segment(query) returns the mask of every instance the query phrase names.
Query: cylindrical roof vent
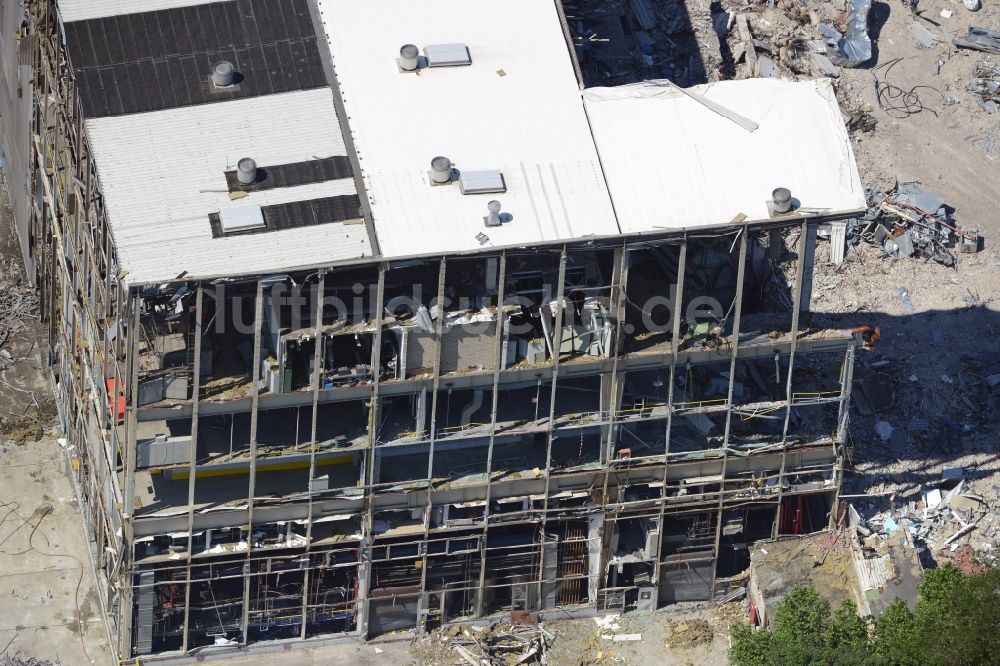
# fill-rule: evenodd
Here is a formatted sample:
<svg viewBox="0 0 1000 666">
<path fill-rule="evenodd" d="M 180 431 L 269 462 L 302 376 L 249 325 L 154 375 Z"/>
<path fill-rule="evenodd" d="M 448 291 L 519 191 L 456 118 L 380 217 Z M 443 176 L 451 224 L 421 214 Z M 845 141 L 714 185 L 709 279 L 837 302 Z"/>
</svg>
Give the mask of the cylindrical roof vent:
<svg viewBox="0 0 1000 666">
<path fill-rule="evenodd" d="M 246 157 L 239 159 L 237 167 L 237 178 L 239 183 L 245 185 L 253 184 L 256 180 L 257 176 L 257 169 L 255 161 L 252 158 Z"/>
<path fill-rule="evenodd" d="M 235 73 L 232 63 L 225 61 L 220 61 L 213 66 L 212 79 L 215 85 L 219 87 L 227 87 L 233 85 Z"/>
<path fill-rule="evenodd" d="M 413 71 L 417 69 L 418 65 L 418 55 L 419 51 L 417 46 L 412 44 L 405 44 L 400 49 L 399 65 L 402 70 L 407 71 Z"/>
<path fill-rule="evenodd" d="M 450 182 L 452 174 L 452 164 L 449 158 L 442 156 L 437 156 L 431 160 L 431 170 L 430 175 L 433 182 L 437 184 L 444 184 Z"/>
<path fill-rule="evenodd" d="M 772 191 L 772 210 L 776 213 L 786 213 L 790 211 L 792 207 L 792 201 L 790 189 L 785 188 L 778 188 Z"/>
<path fill-rule="evenodd" d="M 485 221 L 487 227 L 492 227 L 501 226 L 501 218 L 500 214 L 501 208 L 501 203 L 496 200 L 490 200 L 487 205 L 489 213 Z"/>
</svg>

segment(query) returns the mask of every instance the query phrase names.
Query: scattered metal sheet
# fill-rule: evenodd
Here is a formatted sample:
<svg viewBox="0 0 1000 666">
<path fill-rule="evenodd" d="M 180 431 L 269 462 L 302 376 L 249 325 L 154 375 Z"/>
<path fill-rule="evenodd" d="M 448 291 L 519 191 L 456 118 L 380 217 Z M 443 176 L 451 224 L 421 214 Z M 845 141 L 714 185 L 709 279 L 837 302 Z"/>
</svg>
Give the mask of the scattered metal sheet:
<svg viewBox="0 0 1000 666">
<path fill-rule="evenodd" d="M 912 183 L 906 183 L 887 193 L 868 193 L 869 211 L 865 216 L 849 224 L 847 232 L 848 243 L 854 245 L 861 240 L 880 246 L 888 257 L 899 258 L 914 256 L 932 259 L 946 266 L 954 266 L 956 262 L 954 250 L 957 245 L 963 252 L 978 251 L 981 240 L 977 231 L 964 228 L 951 217 L 952 209 L 945 205 L 943 197 L 935 193 L 922 191 Z"/>
<path fill-rule="evenodd" d="M 909 29 L 911 33 L 921 46 L 928 48 L 933 47 L 940 39 L 940 37 L 933 34 L 921 23 L 917 21 L 913 21 L 911 24 Z"/>
<path fill-rule="evenodd" d="M 857 67 L 872 59 L 872 43 L 868 33 L 868 15 L 872 5 L 872 0 L 850 0 L 846 35 L 827 25 L 821 24 L 819 29 L 827 44 L 827 54 L 833 63 L 845 67 Z"/>
<path fill-rule="evenodd" d="M 970 27 L 968 34 L 964 37 L 955 38 L 952 43 L 957 47 L 982 51 L 990 53 L 1000 54 L 1000 32 L 994 31 L 979 27 Z"/>
<path fill-rule="evenodd" d="M 978 64 L 974 72 L 975 79 L 966 88 L 973 96 L 981 109 L 991 114 L 1000 111 L 1000 94 L 1000 65 L 996 65 L 991 62 L 985 61 Z"/>
</svg>

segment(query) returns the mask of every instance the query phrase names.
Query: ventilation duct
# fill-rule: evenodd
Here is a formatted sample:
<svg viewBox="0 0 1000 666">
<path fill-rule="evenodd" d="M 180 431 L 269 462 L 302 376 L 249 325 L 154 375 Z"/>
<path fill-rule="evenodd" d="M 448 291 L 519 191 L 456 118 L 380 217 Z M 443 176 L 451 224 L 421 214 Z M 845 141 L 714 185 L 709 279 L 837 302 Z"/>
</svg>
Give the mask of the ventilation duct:
<svg viewBox="0 0 1000 666">
<path fill-rule="evenodd" d="M 774 213 L 779 214 L 783 214 L 789 212 L 792 207 L 792 200 L 790 190 L 786 188 L 777 188 L 772 193 L 772 197 L 771 208 Z"/>
<path fill-rule="evenodd" d="M 417 70 L 419 62 L 419 51 L 417 46 L 412 44 L 405 44 L 400 49 L 400 55 L 398 61 L 400 69 L 406 72 L 411 72 Z"/>
<path fill-rule="evenodd" d="M 255 161 L 252 158 L 247 157 L 239 159 L 237 166 L 237 179 L 240 184 L 245 185 L 253 184 L 257 178 L 257 169 Z"/>
<path fill-rule="evenodd" d="M 487 205 L 489 213 L 484 219 L 485 223 L 487 227 L 496 227 L 501 226 L 501 217 L 500 213 L 501 209 L 501 205 L 499 201 L 495 200 L 491 200 Z"/>
<path fill-rule="evenodd" d="M 228 87 L 233 85 L 235 76 L 235 72 L 232 63 L 225 61 L 220 61 L 214 65 L 212 75 L 212 82 L 218 87 Z"/>
<path fill-rule="evenodd" d="M 452 163 L 449 158 L 442 156 L 437 156 L 431 160 L 431 167 L 430 176 L 432 183 L 437 185 L 446 184 L 451 181 L 452 173 Z"/>
</svg>

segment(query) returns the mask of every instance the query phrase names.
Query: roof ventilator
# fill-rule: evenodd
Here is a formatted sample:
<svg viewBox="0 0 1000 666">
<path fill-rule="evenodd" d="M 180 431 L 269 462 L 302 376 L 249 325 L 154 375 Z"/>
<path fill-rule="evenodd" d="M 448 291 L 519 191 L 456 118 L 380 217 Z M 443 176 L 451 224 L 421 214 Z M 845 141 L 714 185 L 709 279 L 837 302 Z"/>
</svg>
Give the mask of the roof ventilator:
<svg viewBox="0 0 1000 666">
<path fill-rule="evenodd" d="M 428 67 L 442 67 L 472 65 L 471 56 L 467 45 L 462 43 L 452 43 L 448 44 L 440 44 L 428 45 L 424 47 L 424 54 L 427 60 Z"/>
<path fill-rule="evenodd" d="M 418 70 L 419 66 L 419 50 L 417 46 L 412 44 L 405 44 L 400 49 L 400 54 L 397 63 L 401 72 L 414 72 Z"/>
<path fill-rule="evenodd" d="M 495 199 L 488 202 L 487 206 L 489 213 L 484 219 L 484 222 L 487 227 L 498 227 L 502 225 L 501 212 L 501 203 Z"/>
<path fill-rule="evenodd" d="M 431 169 L 429 173 L 431 186 L 451 184 L 453 175 L 453 165 L 449 158 L 442 156 L 435 156 L 431 162 Z"/>
<path fill-rule="evenodd" d="M 236 174 L 238 182 L 243 185 L 252 185 L 257 179 L 257 167 L 255 162 L 252 158 L 244 157 L 238 161 Z"/>
<path fill-rule="evenodd" d="M 767 202 L 769 213 L 774 217 L 787 214 L 792 210 L 794 203 L 789 189 L 781 187 L 773 190 L 771 200 Z"/>
<path fill-rule="evenodd" d="M 227 61 L 220 61 L 213 66 L 212 77 L 212 81 L 216 87 L 224 88 L 232 86 L 235 82 L 235 72 L 233 64 Z"/>
<path fill-rule="evenodd" d="M 459 182 L 462 194 L 506 193 L 506 188 L 505 180 L 501 171 L 497 170 L 484 170 L 482 171 L 462 171 L 459 176 Z"/>
</svg>

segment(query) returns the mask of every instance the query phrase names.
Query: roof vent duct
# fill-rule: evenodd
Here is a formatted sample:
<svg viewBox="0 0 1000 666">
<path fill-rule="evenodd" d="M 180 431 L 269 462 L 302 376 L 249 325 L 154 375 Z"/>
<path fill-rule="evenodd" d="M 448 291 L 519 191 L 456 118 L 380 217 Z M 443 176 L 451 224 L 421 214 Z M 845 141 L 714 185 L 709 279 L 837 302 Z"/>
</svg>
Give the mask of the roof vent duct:
<svg viewBox="0 0 1000 666">
<path fill-rule="evenodd" d="M 430 177 L 433 185 L 440 185 L 450 183 L 452 178 L 452 163 L 449 158 L 442 156 L 437 156 L 432 159 L 431 164 Z"/>
<path fill-rule="evenodd" d="M 772 191 L 771 210 L 776 214 L 781 214 L 788 213 L 792 208 L 793 203 L 790 190 L 786 188 L 778 188 Z"/>
<path fill-rule="evenodd" d="M 233 64 L 227 61 L 220 61 L 213 66 L 212 79 L 213 83 L 218 87 L 228 87 L 234 85 L 235 73 Z"/>
<path fill-rule="evenodd" d="M 257 167 L 255 162 L 252 158 L 244 157 L 238 161 L 236 174 L 238 182 L 243 185 L 249 185 L 254 183 L 257 178 Z"/>
<path fill-rule="evenodd" d="M 488 202 L 487 206 L 489 213 L 484 219 L 485 225 L 488 227 L 496 227 L 501 226 L 502 222 L 500 213 L 501 209 L 501 203 L 495 199 Z"/>
<path fill-rule="evenodd" d="M 419 50 L 417 46 L 412 44 L 405 44 L 400 49 L 400 55 L 398 61 L 400 69 L 407 72 L 411 72 L 417 70 L 419 62 Z"/>
</svg>

